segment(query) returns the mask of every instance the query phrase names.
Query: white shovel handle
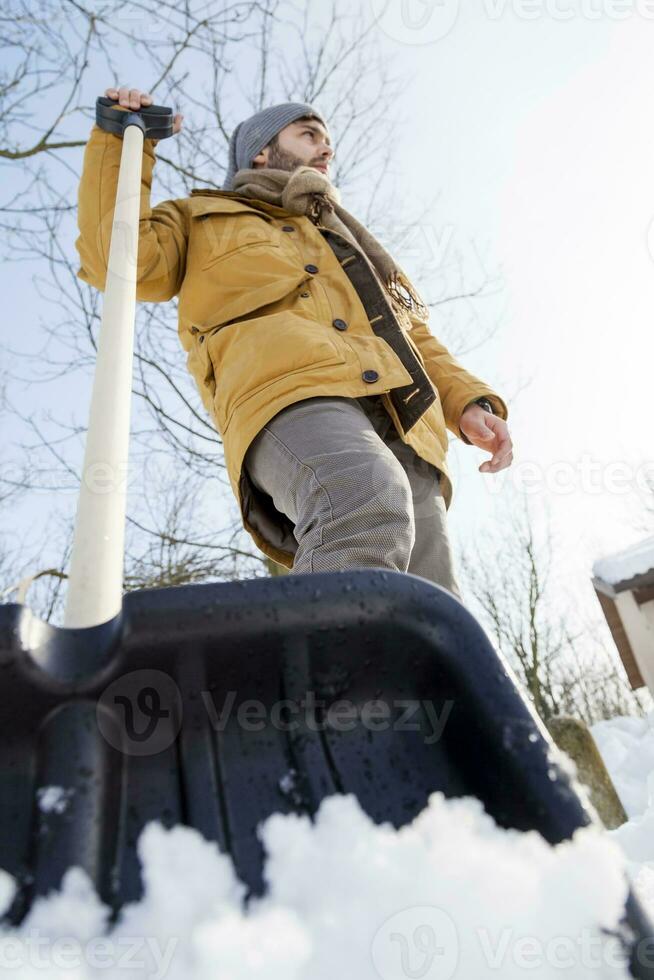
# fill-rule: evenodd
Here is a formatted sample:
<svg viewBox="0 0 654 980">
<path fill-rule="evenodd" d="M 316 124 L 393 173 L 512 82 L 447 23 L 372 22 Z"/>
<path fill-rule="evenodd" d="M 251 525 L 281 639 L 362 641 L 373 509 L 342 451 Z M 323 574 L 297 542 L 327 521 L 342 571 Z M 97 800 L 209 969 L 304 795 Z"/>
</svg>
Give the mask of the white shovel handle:
<svg viewBox="0 0 654 980">
<path fill-rule="evenodd" d="M 133 354 L 143 134 L 137 125 L 128 125 L 124 133 L 95 370 L 65 609 L 64 626 L 74 628 L 94 626 L 110 620 L 120 612 L 122 600 L 124 545 Z"/>
<path fill-rule="evenodd" d="M 173 115 L 171 107 L 151 105 L 135 113 L 120 109 L 111 98 L 101 97 L 96 100 L 96 123 L 107 131 L 122 136 L 122 148 L 95 371 L 70 567 L 64 623 L 67 628 L 93 627 L 114 619 L 121 610 L 122 596 L 132 373 L 143 146 L 144 136 L 159 140 L 173 135 Z"/>
</svg>

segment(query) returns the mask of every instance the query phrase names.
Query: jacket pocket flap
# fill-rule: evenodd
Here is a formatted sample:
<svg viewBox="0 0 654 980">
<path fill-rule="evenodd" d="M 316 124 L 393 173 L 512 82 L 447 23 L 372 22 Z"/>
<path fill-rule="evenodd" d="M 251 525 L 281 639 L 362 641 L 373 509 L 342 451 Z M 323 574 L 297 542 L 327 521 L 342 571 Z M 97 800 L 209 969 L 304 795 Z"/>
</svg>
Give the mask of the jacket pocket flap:
<svg viewBox="0 0 654 980">
<path fill-rule="evenodd" d="M 273 222 L 272 216 L 261 210 L 249 205 L 244 201 L 224 198 L 205 196 L 194 196 L 189 199 L 189 212 L 192 217 L 200 217 L 205 215 L 220 214 L 227 216 L 240 213 L 249 213 L 254 216 L 262 218 L 267 221 Z"/>
</svg>

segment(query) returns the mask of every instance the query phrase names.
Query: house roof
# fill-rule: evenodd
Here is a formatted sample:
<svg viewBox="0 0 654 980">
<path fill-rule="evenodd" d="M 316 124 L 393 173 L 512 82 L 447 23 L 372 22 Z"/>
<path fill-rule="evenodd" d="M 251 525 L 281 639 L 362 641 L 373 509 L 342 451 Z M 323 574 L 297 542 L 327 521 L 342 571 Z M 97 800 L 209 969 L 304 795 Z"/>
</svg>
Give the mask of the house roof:
<svg viewBox="0 0 654 980">
<path fill-rule="evenodd" d="M 616 592 L 642 587 L 654 584 L 654 534 L 633 545 L 616 553 L 598 560 L 593 565 L 593 575 L 596 579 L 609 586 Z"/>
</svg>

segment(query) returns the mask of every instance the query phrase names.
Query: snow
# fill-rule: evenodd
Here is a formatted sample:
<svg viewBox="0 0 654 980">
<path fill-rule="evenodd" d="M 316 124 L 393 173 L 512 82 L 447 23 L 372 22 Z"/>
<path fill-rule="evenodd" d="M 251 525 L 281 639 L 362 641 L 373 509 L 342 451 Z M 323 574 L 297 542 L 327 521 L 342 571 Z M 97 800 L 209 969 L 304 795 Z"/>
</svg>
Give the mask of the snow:
<svg viewBox="0 0 654 980">
<path fill-rule="evenodd" d="M 637 817 L 645 813 L 648 808 L 654 806 L 654 710 L 644 718 L 625 716 L 598 722 L 592 726 L 591 732 L 628 816 Z"/>
<path fill-rule="evenodd" d="M 73 791 L 59 786 L 46 786 L 37 789 L 37 804 L 42 812 L 47 813 L 54 812 L 58 814 L 64 813 L 68 806 Z"/>
<path fill-rule="evenodd" d="M 46 962 L 62 977 L 89 978 L 219 978 L 223 980 L 331 980 L 335 977 L 398 980 L 405 976 L 477 978 L 502 976 L 503 980 L 523 977 L 526 969 L 533 978 L 627 978 L 618 941 L 600 934 L 599 927 L 616 928 L 627 894 L 620 847 L 595 828 L 583 828 L 569 841 L 552 848 L 538 834 L 499 829 L 474 798 L 449 800 L 435 792 L 423 814 L 397 832 L 389 825 L 374 825 L 351 795 L 325 799 L 313 824 L 307 817 L 272 815 L 260 829 L 266 852 L 267 895 L 244 906 L 244 886 L 236 879 L 230 860 L 195 831 L 179 826 L 167 831 L 157 823 L 148 824 L 139 841 L 145 893 L 141 901 L 126 907 L 114 928 L 83 871 L 70 869 L 60 891 L 36 902 L 21 927 L 5 930 L 0 941 L 0 963 L 22 956 L 19 978 L 41 975 Z"/>
<path fill-rule="evenodd" d="M 144 887 L 143 900 L 125 907 L 114 925 L 82 869 L 70 868 L 60 890 L 36 901 L 21 926 L 0 928 L 0 972 L 24 980 L 50 975 L 58 980 L 137 980 L 334 980 L 406 980 L 406 976 L 461 980 L 534 978 L 538 980 L 629 978 L 620 942 L 600 929 L 616 929 L 624 907 L 627 871 L 654 914 L 654 711 L 646 718 L 615 718 L 591 729 L 631 819 L 612 833 L 586 826 L 569 840 L 552 848 L 537 833 L 500 829 L 475 798 L 448 799 L 436 792 L 416 820 L 397 831 L 387 824 L 374 825 L 352 796 L 333 796 L 324 800 L 314 821 L 302 816 L 274 814 L 259 828 L 266 855 L 266 895 L 245 903 L 246 887 L 237 879 L 230 859 L 194 830 L 179 826 L 167 830 L 155 821 L 145 828 L 138 843 Z M 15 888 L 10 876 L 0 871 L 0 914 L 10 906 Z M 42 787 L 41 804 L 56 809 L 65 799 L 56 787 Z M 288 793 L 295 791 L 292 771 L 285 783 Z"/>
<path fill-rule="evenodd" d="M 610 556 L 597 560 L 593 565 L 593 576 L 613 586 L 654 569 L 654 536 L 650 536 L 642 541 Z"/>
<path fill-rule="evenodd" d="M 654 710 L 644 718 L 622 717 L 596 723 L 591 731 L 629 819 L 627 823 L 609 833 L 610 837 L 619 845 L 625 856 L 627 870 L 650 913 L 654 918 Z"/>
</svg>

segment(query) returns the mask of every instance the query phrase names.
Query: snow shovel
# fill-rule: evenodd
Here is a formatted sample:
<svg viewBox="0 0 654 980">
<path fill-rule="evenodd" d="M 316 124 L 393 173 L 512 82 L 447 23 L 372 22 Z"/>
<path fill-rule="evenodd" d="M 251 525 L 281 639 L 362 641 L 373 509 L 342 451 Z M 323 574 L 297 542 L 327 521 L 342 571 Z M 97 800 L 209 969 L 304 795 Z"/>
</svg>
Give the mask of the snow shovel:
<svg viewBox="0 0 654 980">
<path fill-rule="evenodd" d="M 272 812 L 314 814 L 325 796 L 352 792 L 372 819 L 401 827 L 418 815 L 436 790 L 448 797 L 475 796 L 500 827 L 537 831 L 553 845 L 596 820 L 543 725 L 519 688 L 513 673 L 476 620 L 451 593 L 416 576 L 372 569 L 147 590 L 121 596 L 122 528 L 80 498 L 65 624 L 59 628 L 40 621 L 22 604 L 0 605 L 0 662 L 5 694 L 0 706 L 0 864 L 20 885 L 7 918 L 19 923 L 35 898 L 59 887 L 64 872 L 73 864 L 83 868 L 114 913 L 143 893 L 136 847 L 140 832 L 149 821 L 191 826 L 231 856 L 236 872 L 253 896 L 264 893 L 264 856 L 257 828 Z M 90 430 L 104 414 L 95 405 L 103 396 L 125 431 L 109 439 L 126 457 L 132 323 L 113 329 L 100 344 L 93 397 L 86 460 L 107 462 L 106 444 Z M 135 242 L 142 128 L 129 117 L 162 119 L 154 108 L 125 115 L 124 145 L 109 265 L 120 242 Z M 639 952 L 653 932 L 651 923 L 631 888 L 620 932 L 635 978 L 653 978 L 654 972 Z M 134 282 L 126 273 L 105 299 L 103 325 L 110 315 L 134 320 Z M 111 391 L 97 381 L 103 358 L 113 358 Z M 122 522 L 125 505 L 111 501 Z M 130 207 L 119 207 L 122 192 Z M 110 274 L 107 291 L 117 283 Z"/>
</svg>

